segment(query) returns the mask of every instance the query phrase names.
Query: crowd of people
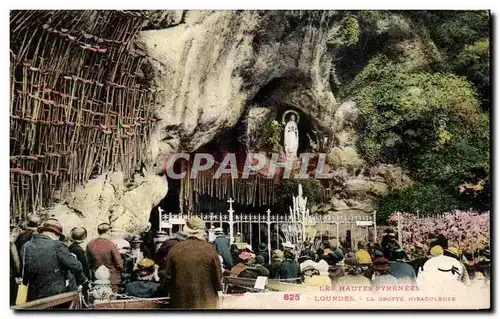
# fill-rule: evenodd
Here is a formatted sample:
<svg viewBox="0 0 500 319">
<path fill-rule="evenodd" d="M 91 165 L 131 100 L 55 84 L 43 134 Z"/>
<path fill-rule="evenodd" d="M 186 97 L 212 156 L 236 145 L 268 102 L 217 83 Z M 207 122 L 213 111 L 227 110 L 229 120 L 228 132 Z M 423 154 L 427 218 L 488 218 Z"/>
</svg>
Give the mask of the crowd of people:
<svg viewBox="0 0 500 319">
<path fill-rule="evenodd" d="M 451 243 L 443 233 L 428 232 L 422 242 L 414 242 L 412 247 L 401 247 L 395 231 L 391 229 L 386 230 L 379 243 L 368 243 L 358 242 L 355 249 L 336 247 L 329 241 L 323 242 L 320 248 L 313 249 L 311 244 L 306 242 L 299 251 L 291 242 L 280 243 L 280 248 L 269 252 L 267 243 L 260 243 L 255 249 L 250 245 L 240 245 L 232 244 L 222 228 L 213 229 L 209 237 L 204 221 L 196 215 L 188 218 L 183 228 L 171 236 L 161 231 L 116 237 L 109 223 L 102 223 L 97 226 L 98 237 L 88 241 L 86 228 L 80 227 L 72 228 L 68 239 L 64 236 L 62 227 L 58 220 L 50 218 L 43 221 L 36 215 L 31 215 L 24 230 L 11 238 L 11 299 L 15 301 L 16 283 L 28 286 L 28 301 L 80 289 L 85 293 L 89 290 L 89 284 L 103 282 L 103 278 L 95 275 L 104 267 L 110 273 L 107 282 L 115 297 L 135 297 L 139 298 L 170 297 L 170 308 L 213 308 L 217 307 L 223 276 L 256 279 L 263 276 L 275 281 L 312 286 L 337 285 L 364 285 L 415 284 L 426 281 L 443 282 L 450 280 L 466 285 L 470 285 L 472 279 L 483 279 L 485 285 L 489 284 L 490 272 L 490 252 L 487 244 L 476 251 L 462 251 Z M 244 287 L 239 287 L 234 292 L 245 291 Z"/>
</svg>

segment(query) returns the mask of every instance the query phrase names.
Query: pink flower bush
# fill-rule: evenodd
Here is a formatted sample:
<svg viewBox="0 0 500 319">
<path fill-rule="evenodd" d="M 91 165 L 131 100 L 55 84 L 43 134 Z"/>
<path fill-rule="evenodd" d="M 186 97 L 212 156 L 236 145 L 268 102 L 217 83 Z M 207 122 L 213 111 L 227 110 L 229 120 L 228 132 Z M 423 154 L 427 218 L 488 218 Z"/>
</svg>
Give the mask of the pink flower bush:
<svg viewBox="0 0 500 319">
<path fill-rule="evenodd" d="M 453 246 L 463 251 L 481 249 L 485 246 L 488 246 L 490 241 L 489 224 L 489 212 L 465 211 L 460 211 L 456 210 L 445 214 L 425 217 L 417 217 L 416 215 L 407 213 L 401 213 L 402 243 L 404 250 L 409 252 L 413 247 L 416 242 L 424 244 L 428 242 L 427 238 L 427 234 L 434 233 L 435 235 L 442 234 L 448 239 L 449 247 Z M 390 216 L 389 220 L 397 227 L 397 212 Z"/>
</svg>

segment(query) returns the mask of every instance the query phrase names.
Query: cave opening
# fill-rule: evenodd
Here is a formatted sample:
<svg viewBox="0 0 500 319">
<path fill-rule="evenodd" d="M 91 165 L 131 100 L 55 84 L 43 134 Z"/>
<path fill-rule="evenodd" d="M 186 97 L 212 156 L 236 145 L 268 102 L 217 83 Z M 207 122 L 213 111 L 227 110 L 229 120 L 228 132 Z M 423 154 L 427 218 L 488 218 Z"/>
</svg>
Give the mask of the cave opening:
<svg viewBox="0 0 500 319">
<path fill-rule="evenodd" d="M 150 221 L 153 230 L 160 230 L 160 216 L 158 208 L 162 210 L 164 214 L 181 215 L 185 216 L 189 214 L 205 216 L 212 214 L 227 214 L 229 208 L 228 199 L 233 199 L 232 207 L 237 215 L 242 219 L 250 215 L 266 216 L 268 209 L 275 214 L 288 215 L 289 211 L 281 210 L 275 201 L 277 195 L 276 191 L 283 181 L 281 177 L 269 179 L 259 173 L 251 174 L 248 180 L 237 179 L 233 180 L 228 176 L 219 180 L 214 180 L 213 175 L 216 169 L 198 174 L 194 180 L 189 177 L 192 163 L 195 153 L 207 153 L 213 156 L 216 164 L 220 164 L 227 153 L 235 153 L 240 177 L 247 154 L 253 152 L 264 152 L 269 161 L 272 155 L 259 140 L 271 122 L 276 121 L 281 127 L 279 139 L 280 151 L 280 156 L 284 156 L 284 128 L 292 113 L 296 115 L 299 138 L 297 154 L 318 151 L 315 147 L 318 143 L 317 125 L 311 120 L 308 114 L 288 100 L 282 98 L 283 94 L 282 90 L 295 89 L 295 79 L 284 79 L 280 78 L 272 81 L 258 92 L 234 127 L 221 131 L 208 143 L 190 153 L 190 161 L 178 161 L 174 169 L 178 173 L 186 171 L 188 176 L 180 180 L 168 179 L 169 188 L 166 196 L 152 211 L 150 215 Z M 266 223 L 256 222 L 244 224 L 235 224 L 234 235 L 256 247 L 262 242 L 267 242 L 268 231 Z M 251 120 L 257 120 L 253 127 L 248 123 L 253 106 L 265 111 L 265 115 Z M 274 249 L 278 248 L 279 243 L 284 241 L 284 232 L 273 224 L 275 228 L 271 227 L 272 231 L 279 234 L 271 245 Z M 225 234 L 229 233 L 229 224 L 224 222 L 215 221 L 206 223 L 207 228 L 216 227 L 223 227 Z M 180 225 L 169 225 L 168 233 L 174 233 L 180 229 Z M 251 134 L 257 135 L 257 142 L 253 144 L 248 142 Z"/>
</svg>

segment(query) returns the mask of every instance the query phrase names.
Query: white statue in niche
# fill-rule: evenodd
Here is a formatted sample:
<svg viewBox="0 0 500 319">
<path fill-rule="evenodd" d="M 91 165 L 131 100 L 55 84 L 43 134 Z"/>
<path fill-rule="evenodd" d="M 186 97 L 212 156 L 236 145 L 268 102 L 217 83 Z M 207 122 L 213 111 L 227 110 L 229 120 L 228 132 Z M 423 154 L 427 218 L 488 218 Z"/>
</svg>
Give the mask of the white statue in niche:
<svg viewBox="0 0 500 319">
<path fill-rule="evenodd" d="M 297 122 L 298 124 L 298 118 L 297 120 L 298 115 L 295 111 L 289 110 L 283 115 L 283 119 L 287 118 L 286 117 L 287 113 L 292 113 L 288 121 L 285 126 L 284 133 L 284 143 L 285 155 L 287 160 L 297 158 L 297 154 L 299 142 L 299 136 Z"/>
</svg>

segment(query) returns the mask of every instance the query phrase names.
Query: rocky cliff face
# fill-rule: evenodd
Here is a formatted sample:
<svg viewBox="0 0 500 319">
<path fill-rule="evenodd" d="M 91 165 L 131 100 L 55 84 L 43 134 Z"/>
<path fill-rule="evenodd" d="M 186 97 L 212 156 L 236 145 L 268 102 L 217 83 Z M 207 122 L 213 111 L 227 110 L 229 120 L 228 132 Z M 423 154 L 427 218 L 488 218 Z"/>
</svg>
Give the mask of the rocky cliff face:
<svg viewBox="0 0 500 319">
<path fill-rule="evenodd" d="M 137 44 L 151 57 L 154 73 L 154 81 L 164 90 L 158 111 L 162 118 L 152 142 L 152 147 L 157 164 L 171 152 L 178 150 L 193 151 L 212 140 L 221 130 L 233 127 L 260 90 L 277 79 L 284 84 L 268 93 L 283 103 L 288 102 L 308 114 L 324 127 L 329 127 L 337 104 L 328 84 L 330 62 L 326 53 L 325 35 L 328 28 L 327 17 L 331 18 L 334 13 L 322 13 L 324 26 L 314 26 L 311 22 L 287 31 L 286 25 L 291 19 L 276 13 L 262 13 L 254 11 L 226 11 L 204 12 L 189 11 L 185 17 L 185 23 L 171 28 L 141 32 Z"/>
<path fill-rule="evenodd" d="M 160 120 L 150 139 L 151 162 L 146 164 L 144 177 L 137 175 L 132 185 L 125 185 L 119 172 L 105 174 L 90 182 L 50 211 L 69 225 L 82 224 L 92 231 L 97 223 L 110 218 L 109 210 L 113 211 L 112 218 L 120 229 L 139 230 L 146 224 L 151 210 L 167 193 L 166 180 L 159 176 L 169 155 L 178 151 L 192 152 L 211 141 L 222 131 L 234 127 L 242 117 L 255 117 L 255 110 L 247 112 L 257 100 L 266 102 L 257 111 L 263 114 L 276 114 L 278 104 L 293 106 L 307 116 L 316 130 L 329 137 L 328 162 L 340 177 L 338 189 L 334 189 L 331 204 L 322 208 L 326 211 L 367 212 L 373 211 L 375 196 L 390 191 L 383 173 L 360 174 L 360 170 L 365 165 L 355 150 L 356 132 L 351 128 L 358 115 L 355 103 L 348 101 L 341 103 L 334 98 L 329 83 L 333 55 L 328 52 L 328 33 L 339 26 L 336 12 L 270 12 L 248 11 L 189 11 L 157 16 L 152 24 L 139 34 L 136 42 L 138 47 L 149 55 L 150 64 L 143 69 L 146 78 L 151 79 L 162 91 L 156 112 Z M 175 26 L 166 27 L 162 22 L 164 18 Z M 259 123 L 249 129 L 259 129 Z M 379 169 L 387 173 L 387 167 Z"/>
</svg>

